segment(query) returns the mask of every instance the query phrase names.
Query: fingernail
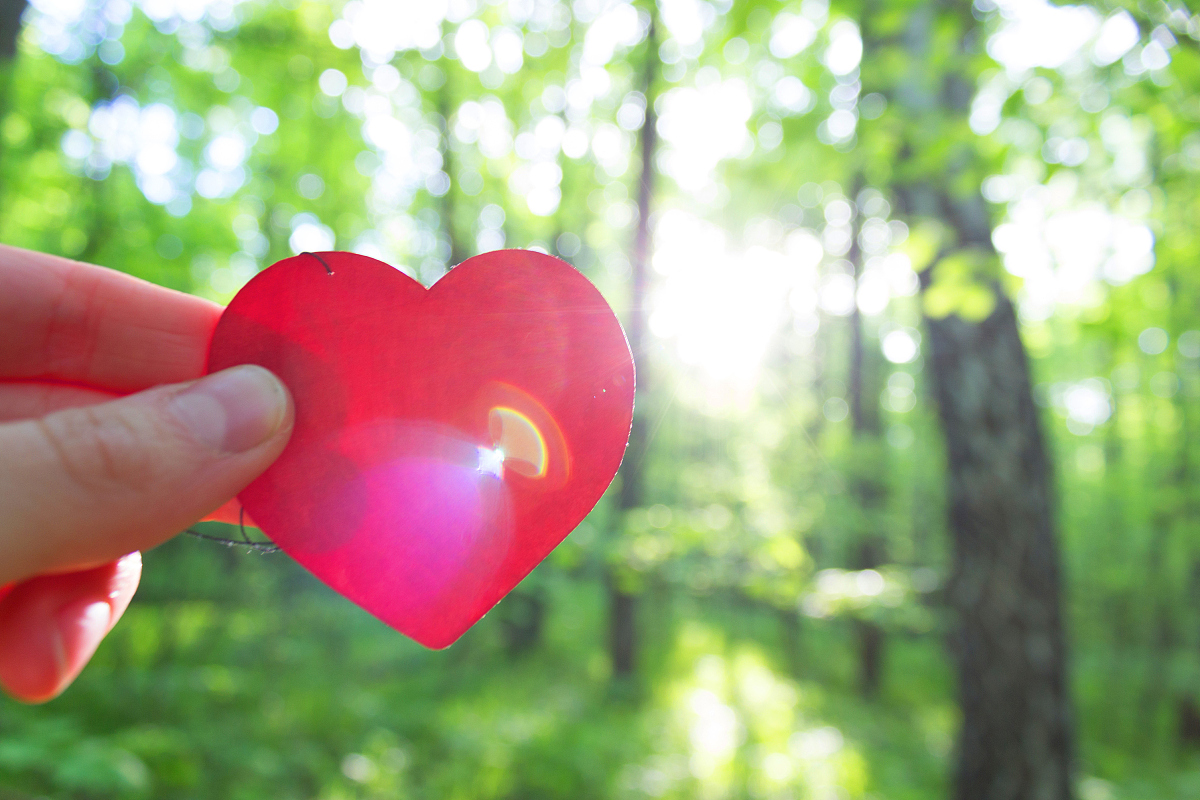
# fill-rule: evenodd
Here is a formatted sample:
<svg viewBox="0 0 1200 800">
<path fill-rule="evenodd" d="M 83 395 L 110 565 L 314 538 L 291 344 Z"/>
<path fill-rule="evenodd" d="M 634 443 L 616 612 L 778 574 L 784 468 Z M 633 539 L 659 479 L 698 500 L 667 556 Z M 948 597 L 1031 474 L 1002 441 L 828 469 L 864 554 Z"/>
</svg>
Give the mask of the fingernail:
<svg viewBox="0 0 1200 800">
<path fill-rule="evenodd" d="M 187 426 L 197 440 L 219 451 L 233 454 L 245 452 L 271 438 L 283 424 L 287 409 L 287 393 L 281 382 L 266 369 L 253 365 L 242 365 L 203 378 L 173 398 L 170 403 L 172 412 Z"/>
<path fill-rule="evenodd" d="M 57 612 L 54 648 L 54 656 L 60 677 L 75 673 L 77 667 L 87 662 L 107 633 L 112 619 L 112 609 L 108 602 L 87 599 L 69 604 Z"/>
<path fill-rule="evenodd" d="M 140 578 L 142 567 L 142 559 L 140 551 L 135 551 L 117 559 L 114 577 L 111 582 L 113 589 L 109 596 L 112 601 L 120 592 L 122 587 L 132 581 L 136 582 Z"/>
</svg>

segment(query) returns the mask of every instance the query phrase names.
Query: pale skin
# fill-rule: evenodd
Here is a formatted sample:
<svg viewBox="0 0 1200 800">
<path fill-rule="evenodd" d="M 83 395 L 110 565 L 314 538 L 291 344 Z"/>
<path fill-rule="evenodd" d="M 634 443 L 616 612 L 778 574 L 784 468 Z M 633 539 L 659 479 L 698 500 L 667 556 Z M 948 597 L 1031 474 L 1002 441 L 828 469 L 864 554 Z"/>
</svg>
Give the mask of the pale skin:
<svg viewBox="0 0 1200 800">
<path fill-rule="evenodd" d="M 0 588 L 0 625 L 0 687 L 18 700 L 41 703 L 58 695 L 74 680 L 131 601 L 141 575 L 141 551 L 161 543 L 230 500 L 276 459 L 292 432 L 293 408 L 286 388 L 265 369 L 242 365 L 204 378 L 208 344 L 222 309 L 214 303 L 147 283 L 112 270 L 0 245 Z"/>
</svg>

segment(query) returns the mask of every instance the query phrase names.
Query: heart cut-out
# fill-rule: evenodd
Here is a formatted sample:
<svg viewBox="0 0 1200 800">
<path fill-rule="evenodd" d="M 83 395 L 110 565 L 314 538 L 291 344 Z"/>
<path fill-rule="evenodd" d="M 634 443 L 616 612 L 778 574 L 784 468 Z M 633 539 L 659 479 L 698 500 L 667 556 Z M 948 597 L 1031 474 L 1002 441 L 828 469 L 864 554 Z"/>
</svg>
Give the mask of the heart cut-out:
<svg viewBox="0 0 1200 800">
<path fill-rule="evenodd" d="M 208 366 L 210 372 L 245 363 L 262 364 L 281 378 L 295 397 L 295 432 L 281 457 L 238 496 L 247 513 L 272 540 L 331 587 L 399 631 L 431 648 L 449 646 L 525 577 L 591 510 L 616 474 L 628 439 L 634 399 L 633 360 L 617 318 L 594 286 L 567 263 L 534 251 L 508 250 L 486 253 L 463 262 L 429 289 L 384 262 L 348 252 L 304 254 L 281 261 L 257 275 L 232 299 L 213 336 Z"/>
</svg>

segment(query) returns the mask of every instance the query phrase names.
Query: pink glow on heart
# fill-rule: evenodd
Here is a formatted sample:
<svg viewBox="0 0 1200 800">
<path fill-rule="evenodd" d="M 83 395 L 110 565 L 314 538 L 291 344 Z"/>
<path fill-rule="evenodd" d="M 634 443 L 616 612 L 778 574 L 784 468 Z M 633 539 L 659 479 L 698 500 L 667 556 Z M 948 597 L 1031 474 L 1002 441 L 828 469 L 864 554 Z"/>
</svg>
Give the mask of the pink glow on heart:
<svg viewBox="0 0 1200 800">
<path fill-rule="evenodd" d="M 210 372 L 239 363 L 259 363 L 282 377 L 296 401 L 296 429 L 283 457 L 239 496 L 245 508 L 268 536 L 326 583 L 379 618 L 429 647 L 445 647 L 462 634 L 548 554 L 588 513 L 616 473 L 630 427 L 633 396 L 632 359 L 617 321 L 600 295 L 574 268 L 548 256 L 524 251 L 499 251 L 467 260 L 429 290 L 379 261 L 347 253 L 303 255 L 283 261 L 255 277 L 230 304 L 212 341 Z"/>
<path fill-rule="evenodd" d="M 276 542 L 290 551 L 298 561 L 321 575 L 346 576 L 361 573 L 363 564 L 375 565 L 371 582 L 331 580 L 335 588 L 393 626 L 406 625 L 406 632 L 420 641 L 437 634 L 425 622 L 434 619 L 440 627 L 449 619 L 468 626 L 475 620 L 460 619 L 457 609 L 466 600 L 479 600 L 489 570 L 508 552 L 513 524 L 507 485 L 481 458 L 484 449 L 449 430 L 400 421 L 383 421 L 341 432 L 317 453 L 328 463 L 354 463 L 360 468 L 343 471 L 319 487 L 315 513 L 298 537 L 291 530 L 276 535 Z M 313 466 L 301 460 L 298 468 L 307 472 Z"/>
</svg>

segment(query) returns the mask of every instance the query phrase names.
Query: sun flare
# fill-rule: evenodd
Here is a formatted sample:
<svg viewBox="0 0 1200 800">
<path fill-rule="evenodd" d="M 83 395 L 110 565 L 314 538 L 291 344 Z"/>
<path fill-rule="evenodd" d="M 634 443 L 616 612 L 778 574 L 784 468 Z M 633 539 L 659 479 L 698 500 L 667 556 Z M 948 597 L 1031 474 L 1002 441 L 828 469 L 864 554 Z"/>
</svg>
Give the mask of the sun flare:
<svg viewBox="0 0 1200 800">
<path fill-rule="evenodd" d="M 681 362 L 700 369 L 711 382 L 747 389 L 753 385 L 773 340 L 784 321 L 790 295 L 795 291 L 811 293 L 816 279 L 815 260 L 807 252 L 797 257 L 756 245 L 740 252 L 730 249 L 722 230 L 684 212 L 667 211 L 657 228 L 653 267 L 662 277 L 651 301 L 650 329 L 656 336 L 673 342 Z"/>
</svg>

